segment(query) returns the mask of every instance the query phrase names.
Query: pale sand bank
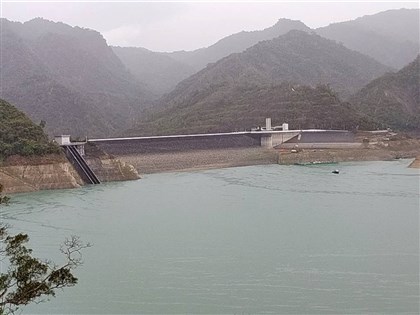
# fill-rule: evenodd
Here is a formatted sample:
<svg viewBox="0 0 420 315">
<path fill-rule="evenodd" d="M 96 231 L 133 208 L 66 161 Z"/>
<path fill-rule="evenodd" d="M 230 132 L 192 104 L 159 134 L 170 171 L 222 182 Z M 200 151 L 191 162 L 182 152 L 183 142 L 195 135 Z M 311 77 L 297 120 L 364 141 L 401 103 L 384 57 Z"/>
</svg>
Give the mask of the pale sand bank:
<svg viewBox="0 0 420 315">
<path fill-rule="evenodd" d="M 250 148 L 210 150 L 202 150 L 171 153 L 162 153 L 138 155 L 123 155 L 117 156 L 121 161 L 128 163 L 134 166 L 140 174 L 146 174 L 166 172 L 192 171 L 210 169 L 232 167 L 255 165 L 278 164 L 289 164 L 319 162 L 373 161 L 390 160 L 405 158 L 413 158 L 420 153 L 420 146 L 418 149 L 402 150 L 378 149 L 307 149 L 297 153 L 291 153 L 291 150 L 280 150 L 256 148 Z"/>
</svg>

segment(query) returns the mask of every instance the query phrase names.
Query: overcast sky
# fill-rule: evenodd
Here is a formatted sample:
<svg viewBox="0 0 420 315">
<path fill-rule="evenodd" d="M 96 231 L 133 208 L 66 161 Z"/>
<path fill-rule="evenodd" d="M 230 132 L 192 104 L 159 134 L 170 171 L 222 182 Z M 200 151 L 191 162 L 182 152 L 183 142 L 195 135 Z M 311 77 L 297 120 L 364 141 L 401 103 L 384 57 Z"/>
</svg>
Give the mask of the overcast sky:
<svg viewBox="0 0 420 315">
<path fill-rule="evenodd" d="M 71 25 L 94 29 L 102 33 L 110 45 L 145 47 L 151 50 L 158 51 L 190 50 L 208 46 L 226 36 L 243 30 L 248 31 L 264 29 L 273 25 L 280 18 L 287 18 L 300 20 L 310 27 L 314 28 L 327 25 L 333 22 L 344 21 L 390 9 L 407 8 L 419 8 L 418 1 L 406 2 L 369 2 L 363 1 L 355 2 L 307 1 L 303 2 L 259 1 L 250 2 L 230 1 L 211 1 L 157 2 L 119 1 L 107 2 L 95 1 L 85 2 L 81 1 L 75 2 L 70 1 L 16 2 L 20 0 L 1 0 L 1 16 L 10 20 L 24 22 L 36 17 L 42 17 L 50 20 L 63 22 Z"/>
</svg>

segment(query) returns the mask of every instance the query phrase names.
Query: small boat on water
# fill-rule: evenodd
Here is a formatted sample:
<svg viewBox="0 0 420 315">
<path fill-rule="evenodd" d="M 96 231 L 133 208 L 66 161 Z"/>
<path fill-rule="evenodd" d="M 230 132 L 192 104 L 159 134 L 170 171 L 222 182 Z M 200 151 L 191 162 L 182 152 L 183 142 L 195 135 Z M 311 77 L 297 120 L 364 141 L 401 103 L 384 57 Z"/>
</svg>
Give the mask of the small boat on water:
<svg viewBox="0 0 420 315">
<path fill-rule="evenodd" d="M 332 173 L 335 174 L 339 174 L 339 170 L 335 169 L 337 170 L 333 170 Z"/>
</svg>

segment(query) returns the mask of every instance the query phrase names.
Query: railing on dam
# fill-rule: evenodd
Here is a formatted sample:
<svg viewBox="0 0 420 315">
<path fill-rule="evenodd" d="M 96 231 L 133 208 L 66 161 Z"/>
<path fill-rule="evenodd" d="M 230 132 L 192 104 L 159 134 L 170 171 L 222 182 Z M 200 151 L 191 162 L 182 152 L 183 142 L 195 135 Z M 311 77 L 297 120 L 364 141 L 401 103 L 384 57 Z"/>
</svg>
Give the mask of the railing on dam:
<svg viewBox="0 0 420 315">
<path fill-rule="evenodd" d="M 160 153 L 176 152 L 198 150 L 257 147 L 273 148 L 294 138 L 303 134 L 309 134 L 308 133 L 331 135 L 330 133 L 343 134 L 348 131 L 336 130 L 289 130 L 285 131 L 277 130 L 246 131 L 222 133 L 195 134 L 179 135 L 155 136 L 115 138 L 89 139 L 88 142 L 98 145 L 108 153 L 117 155 L 120 154 L 137 154 Z"/>
<path fill-rule="evenodd" d="M 194 138 L 217 137 L 225 137 L 246 135 L 247 136 L 259 138 L 260 136 L 264 136 L 278 134 L 283 134 L 298 133 L 304 130 L 289 130 L 285 131 L 277 130 L 263 130 L 261 131 L 240 131 L 236 132 L 214 133 L 192 134 L 166 135 L 160 136 L 150 136 L 128 137 L 102 138 L 96 139 L 89 139 L 88 142 L 102 142 L 115 141 L 138 140 L 147 140 L 170 139 L 183 139 Z M 318 131 L 326 131 L 324 130 L 315 130 Z M 310 131 L 315 131 L 314 129 Z"/>
</svg>

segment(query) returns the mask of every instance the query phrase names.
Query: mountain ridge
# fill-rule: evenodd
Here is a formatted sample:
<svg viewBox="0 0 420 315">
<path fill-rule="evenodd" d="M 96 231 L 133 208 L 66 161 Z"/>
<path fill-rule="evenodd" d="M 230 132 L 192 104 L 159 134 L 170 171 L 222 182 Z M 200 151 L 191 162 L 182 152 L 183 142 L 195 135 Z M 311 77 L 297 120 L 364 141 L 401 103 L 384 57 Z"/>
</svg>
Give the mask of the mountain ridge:
<svg viewBox="0 0 420 315">
<path fill-rule="evenodd" d="M 350 98 L 351 102 L 355 104 L 356 108 L 361 112 L 371 117 L 380 123 L 382 128 L 393 128 L 401 130 L 416 130 L 420 129 L 420 54 L 416 59 L 398 71 L 387 73 L 380 77 L 372 81 Z"/>
<path fill-rule="evenodd" d="M 176 132 L 204 132 L 227 131 L 249 128 L 266 116 L 275 119 L 285 118 L 292 124 L 298 124 L 300 128 L 345 128 L 355 128 L 359 125 L 373 126 L 372 121 L 359 113 L 349 104 L 340 100 L 339 95 L 326 85 L 330 84 L 334 88 L 352 88 L 345 93 L 349 95 L 389 69 L 371 58 L 350 50 L 337 43 L 314 34 L 293 30 L 273 40 L 262 41 L 241 53 L 234 53 L 212 64 L 177 85 L 175 89 L 160 99 L 160 109 L 156 108 L 155 112 L 150 112 L 146 118 L 138 121 L 137 126 L 128 132 L 131 136 L 138 132 Z M 325 115 L 329 111 L 334 114 Z M 309 107 L 313 112 L 308 112 Z M 253 120 L 258 116 L 258 121 Z"/>
<path fill-rule="evenodd" d="M 277 23 L 272 26 L 262 30 L 250 31 L 243 31 L 225 37 L 219 40 L 215 43 L 207 47 L 191 51 L 182 51 L 166 53 L 176 60 L 186 63 L 192 66 L 198 71 L 210 63 L 215 62 L 233 53 L 241 52 L 261 41 L 272 39 L 282 35 L 292 30 L 297 30 L 310 31 L 310 28 L 306 26 L 302 21 L 280 18 Z"/>
<path fill-rule="evenodd" d="M 113 52 L 101 34 L 95 31 L 75 27 L 42 19 L 35 19 L 24 23 L 14 22 L 2 18 L 1 23 L 3 39 L 1 50 L 3 61 L 0 66 L 3 75 L 1 97 L 13 103 L 30 115 L 33 119 L 46 121 L 49 133 L 71 132 L 80 135 L 109 135 L 128 127 L 130 117 L 141 110 L 147 100 L 152 99 L 152 93 L 141 86 Z"/>
<path fill-rule="evenodd" d="M 241 52 L 261 41 L 282 35 L 293 29 L 298 29 L 309 31 L 311 30 L 300 21 L 285 19 L 280 19 L 276 24 L 263 30 L 251 31 L 244 31 L 230 35 L 221 39 L 208 47 L 199 49 L 192 51 L 179 51 L 168 53 L 153 52 L 144 48 L 138 47 L 113 47 L 114 51 L 128 69 L 136 76 L 137 80 L 149 85 L 150 89 L 160 96 L 171 91 L 178 83 L 192 75 L 203 68 L 207 65 L 236 52 Z M 163 65 L 150 70 L 150 66 L 158 64 L 160 61 Z"/>
<path fill-rule="evenodd" d="M 303 84 L 331 84 L 335 86 L 333 82 L 326 82 L 329 74 L 333 78 L 339 78 L 344 82 L 338 85 L 342 87 L 350 85 L 354 92 L 374 78 L 384 73 L 390 69 L 375 61 L 371 58 L 350 50 L 330 40 L 322 38 L 318 35 L 292 30 L 286 34 L 272 40 L 264 41 L 247 49 L 241 53 L 234 53 L 208 66 L 177 85 L 176 89 L 162 98 L 162 102 L 166 102 L 176 94 L 192 92 L 203 88 L 198 85 L 203 84 L 210 86 L 240 82 L 245 84 L 252 79 L 251 85 L 259 82 L 264 83 L 278 83 L 282 81 L 290 81 Z M 363 74 L 364 80 L 358 75 L 358 71 Z M 333 55 L 339 52 L 339 57 Z M 322 65 L 317 64 L 322 60 Z M 325 69 L 331 69 L 328 73 Z"/>
<path fill-rule="evenodd" d="M 327 26 L 315 29 L 315 32 L 324 37 L 335 40 L 342 43 L 347 47 L 372 57 L 382 63 L 395 69 L 399 69 L 414 59 L 419 52 L 419 21 L 420 9 L 400 9 L 396 10 L 389 10 L 370 15 L 366 15 L 353 20 L 335 23 L 333 23 Z"/>
<path fill-rule="evenodd" d="M 314 32 L 328 39 L 334 40 L 350 49 L 371 57 L 395 70 L 401 68 L 413 59 L 419 52 L 418 34 L 419 10 L 415 9 L 403 9 L 399 10 L 390 10 L 363 16 L 353 20 L 335 23 L 312 30 L 301 21 L 282 18 L 273 26 L 260 30 L 239 32 L 222 38 L 215 43 L 209 46 L 190 51 L 180 51 L 161 53 L 154 52 L 156 61 L 164 55 L 170 57 L 173 61 L 168 72 L 160 71 L 156 74 L 150 74 L 149 70 L 141 68 L 141 63 L 134 65 L 132 61 L 124 63 L 134 73 L 141 74 L 136 77 L 153 83 L 152 89 L 160 96 L 171 91 L 171 88 L 191 75 L 205 68 L 208 64 L 213 63 L 233 53 L 242 52 L 261 41 L 273 39 L 286 33 L 291 30 L 302 30 L 306 32 Z M 166 74 L 168 78 L 163 86 L 159 86 L 159 82 Z M 177 66 L 179 75 L 175 76 Z M 143 58 L 140 53 L 137 58 Z M 147 58 L 151 58 L 150 52 Z"/>
</svg>

